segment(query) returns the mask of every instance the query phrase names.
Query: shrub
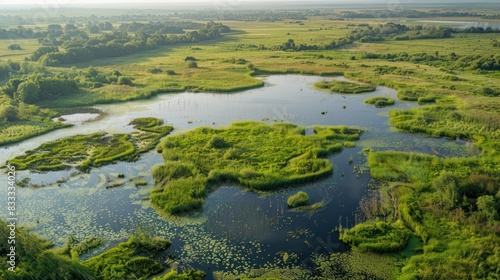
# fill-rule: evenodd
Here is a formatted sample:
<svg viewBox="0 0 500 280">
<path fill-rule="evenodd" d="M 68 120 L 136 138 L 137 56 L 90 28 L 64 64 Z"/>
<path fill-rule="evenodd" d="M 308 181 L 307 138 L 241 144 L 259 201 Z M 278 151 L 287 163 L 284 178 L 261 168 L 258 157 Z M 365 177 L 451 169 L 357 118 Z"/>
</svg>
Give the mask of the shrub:
<svg viewBox="0 0 500 280">
<path fill-rule="evenodd" d="M 194 61 L 188 61 L 186 65 L 188 68 L 197 68 L 198 66 L 196 62 Z"/>
<path fill-rule="evenodd" d="M 365 103 L 374 105 L 377 107 L 383 107 L 391 105 L 394 105 L 395 102 L 394 99 L 386 97 L 373 97 L 365 100 Z"/>
<path fill-rule="evenodd" d="M 294 195 L 289 197 L 287 201 L 288 206 L 291 208 L 299 207 L 302 206 L 306 206 L 310 204 L 309 198 L 307 193 L 303 192 L 304 191 L 300 191 Z"/>
<path fill-rule="evenodd" d="M 11 50 L 22 50 L 21 46 L 18 44 L 12 44 L 8 46 L 8 49 Z"/>
<path fill-rule="evenodd" d="M 133 83 L 132 84 L 132 79 L 130 77 L 124 76 L 120 76 L 117 81 L 118 84 L 121 85 L 132 85 Z"/>
</svg>

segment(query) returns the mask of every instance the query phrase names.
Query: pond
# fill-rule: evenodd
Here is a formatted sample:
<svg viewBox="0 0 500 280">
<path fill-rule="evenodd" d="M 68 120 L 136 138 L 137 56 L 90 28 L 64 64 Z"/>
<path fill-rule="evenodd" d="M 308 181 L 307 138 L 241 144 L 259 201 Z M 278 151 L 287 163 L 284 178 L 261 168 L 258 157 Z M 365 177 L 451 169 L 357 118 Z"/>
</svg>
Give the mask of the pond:
<svg viewBox="0 0 500 280">
<path fill-rule="evenodd" d="M 367 186 L 370 181 L 369 173 L 365 167 L 366 156 L 360 152 L 365 147 L 381 150 L 386 149 L 429 153 L 444 156 L 467 156 L 476 152 L 466 142 L 432 138 L 394 131 L 387 123 L 389 110 L 414 107 L 418 104 L 399 101 L 392 107 L 376 108 L 363 102 L 368 97 L 385 96 L 397 99 L 396 90 L 379 86 L 375 92 L 351 95 L 333 94 L 316 90 L 313 83 L 327 79 L 344 79 L 294 75 L 278 75 L 264 78 L 265 87 L 231 94 L 193 93 L 165 94 L 151 99 L 110 105 L 95 106 L 104 115 L 74 122 L 74 127 L 59 130 L 1 149 L 0 158 L 3 162 L 10 157 L 49 141 L 77 134 L 85 134 L 98 131 L 119 132 L 130 132 L 133 128 L 127 124 L 134 118 L 151 116 L 160 118 L 175 128 L 174 133 L 181 133 L 199 126 L 224 126 L 238 120 L 255 120 L 269 123 L 290 122 L 309 127 L 313 125 L 346 125 L 359 127 L 365 130 L 355 148 L 349 148 L 329 158 L 334 166 L 334 175 L 323 180 L 268 194 L 248 192 L 234 186 L 222 186 L 208 196 L 202 212 L 188 217 L 166 218 L 156 213 L 147 199 L 153 180 L 150 172 L 153 166 L 163 162 L 162 156 L 153 151 L 143 154 L 137 162 L 123 162 L 94 169 L 88 174 L 74 174 L 75 170 L 41 173 L 19 172 L 18 181 L 28 177 L 33 184 L 48 186 L 43 188 L 17 188 L 18 222 L 59 245 L 71 234 L 81 239 L 91 236 L 105 237 L 107 245 L 90 254 L 96 254 L 126 239 L 129 233 L 139 227 L 153 234 L 168 237 L 173 243 L 171 251 L 183 265 L 188 265 L 208 271 L 225 270 L 237 273 L 253 268 L 281 265 L 294 266 L 309 265 L 310 252 L 332 252 L 349 250 L 347 246 L 338 241 L 338 234 L 335 230 L 339 225 L 351 227 L 359 217 L 356 212 L 360 199 L 369 193 Z M 300 190 L 306 191 L 313 203 L 322 201 L 326 206 L 315 212 L 297 212 L 287 209 L 286 198 Z M 106 188 L 106 182 L 122 173 L 126 175 L 125 182 L 121 187 Z M 136 188 L 133 181 L 139 179 L 148 181 L 148 186 Z M 285 251 L 290 256 L 284 265 L 282 255 Z M 353 171 L 355 167 L 364 170 L 363 175 Z M 1 193 L 0 199 L 4 199 L 7 193 Z M 5 210 L 0 217 L 7 218 Z"/>
</svg>

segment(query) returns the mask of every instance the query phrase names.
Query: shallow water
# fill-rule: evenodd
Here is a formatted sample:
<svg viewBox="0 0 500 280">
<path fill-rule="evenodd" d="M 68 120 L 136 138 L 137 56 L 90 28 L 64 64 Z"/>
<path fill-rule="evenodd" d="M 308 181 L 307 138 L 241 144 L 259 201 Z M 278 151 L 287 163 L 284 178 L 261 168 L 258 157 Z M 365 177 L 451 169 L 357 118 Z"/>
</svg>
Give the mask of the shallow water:
<svg viewBox="0 0 500 280">
<path fill-rule="evenodd" d="M 308 258 L 311 252 L 347 251 L 347 246 L 338 241 L 338 235 L 334 230 L 341 222 L 343 227 L 352 226 L 356 218 L 355 213 L 360 199 L 368 193 L 367 185 L 370 180 L 368 171 L 359 176 L 353 172 L 354 166 L 364 166 L 366 158 L 360 152 L 363 147 L 431 153 L 447 156 L 466 156 L 475 152 L 462 141 L 451 141 L 398 132 L 389 128 L 387 115 L 389 110 L 416 107 L 416 103 L 400 102 L 389 108 L 376 108 L 363 102 L 367 98 L 373 96 L 385 96 L 397 99 L 395 90 L 379 86 L 375 92 L 355 95 L 333 94 L 315 90 L 314 82 L 333 78 L 293 75 L 281 75 L 264 78 L 266 87 L 232 94 L 186 93 L 161 95 L 151 99 L 96 107 L 106 114 L 92 121 L 78 122 L 71 128 L 58 130 L 0 150 L 0 158 L 3 162 L 11 156 L 36 147 L 44 142 L 81 133 L 90 133 L 98 131 L 129 132 L 133 130 L 128 124 L 133 118 L 151 116 L 161 118 L 175 127 L 175 134 L 201 126 L 223 126 L 238 120 L 257 120 L 269 123 L 287 121 L 306 126 L 340 124 L 359 127 L 365 130 L 356 148 L 347 148 L 339 154 L 329 157 L 334 166 L 334 175 L 320 181 L 269 194 L 257 194 L 232 186 L 222 186 L 208 196 L 202 212 L 189 217 L 165 218 L 156 213 L 147 199 L 152 180 L 150 169 L 163 161 L 162 156 L 153 151 L 144 154 L 134 163 L 123 162 L 94 169 L 90 173 L 71 177 L 72 170 L 36 174 L 20 171 L 18 181 L 28 176 L 33 184 L 50 186 L 43 188 L 17 188 L 19 222 L 60 246 L 70 233 L 81 239 L 94 235 L 106 238 L 107 244 L 93 254 L 126 239 L 128 234 L 138 227 L 145 229 L 153 234 L 167 237 L 173 241 L 171 253 L 176 255 L 181 264 L 212 271 L 221 270 L 240 272 L 247 269 L 283 263 L 281 253 L 286 252 L 291 256 L 285 265 L 309 265 Z M 317 212 L 291 212 L 286 205 L 287 197 L 299 190 L 307 191 L 313 203 L 323 201 L 325 206 Z M 106 186 L 120 173 L 127 174 L 124 186 L 107 189 Z M 138 178 L 149 181 L 150 186 L 136 188 L 133 182 Z M 0 193 L 0 199 L 4 199 L 7 193 Z M 354 163 L 348 163 L 351 155 Z M 6 218 L 5 210 L 0 217 Z"/>
</svg>

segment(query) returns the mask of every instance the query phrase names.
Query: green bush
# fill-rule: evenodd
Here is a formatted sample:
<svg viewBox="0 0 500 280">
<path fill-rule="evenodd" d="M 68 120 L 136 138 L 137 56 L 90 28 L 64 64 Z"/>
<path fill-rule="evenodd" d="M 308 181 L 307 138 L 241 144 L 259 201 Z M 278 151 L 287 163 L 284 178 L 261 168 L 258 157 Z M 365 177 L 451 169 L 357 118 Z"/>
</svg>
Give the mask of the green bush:
<svg viewBox="0 0 500 280">
<path fill-rule="evenodd" d="M 352 94 L 358 93 L 371 92 L 376 90 L 376 87 L 373 85 L 363 84 L 351 82 L 332 80 L 334 81 L 326 82 L 328 81 L 323 81 L 315 83 L 315 87 L 322 89 L 327 89 L 332 92 L 341 93 L 354 93 Z"/>
<path fill-rule="evenodd" d="M 383 107 L 391 105 L 394 105 L 395 101 L 394 99 L 386 97 L 373 97 L 365 100 L 365 103 L 374 105 L 377 107 Z"/>
<path fill-rule="evenodd" d="M 342 241 L 351 245 L 356 246 L 363 251 L 367 251 L 379 253 L 395 252 L 403 250 L 406 246 L 410 233 L 410 231 L 405 227 L 401 221 L 392 224 L 383 222 L 367 223 L 357 225 L 350 229 L 344 231 L 341 236 Z"/>
</svg>

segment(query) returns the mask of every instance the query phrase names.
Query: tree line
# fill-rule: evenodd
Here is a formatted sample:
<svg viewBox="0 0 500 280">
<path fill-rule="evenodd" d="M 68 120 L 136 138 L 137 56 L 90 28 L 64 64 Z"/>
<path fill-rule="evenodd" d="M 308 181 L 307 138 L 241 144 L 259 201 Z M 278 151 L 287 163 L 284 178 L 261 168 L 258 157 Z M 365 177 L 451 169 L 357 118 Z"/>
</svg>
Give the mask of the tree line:
<svg viewBox="0 0 500 280">
<path fill-rule="evenodd" d="M 219 37 L 224 33 L 229 32 L 230 28 L 219 23 L 209 22 L 196 30 L 187 32 L 183 34 L 160 34 L 161 30 L 167 30 L 167 26 L 159 24 L 132 24 L 122 25 L 119 30 L 115 30 L 109 33 L 104 33 L 97 37 L 79 36 L 69 38 L 63 45 L 66 49 L 62 50 L 54 46 L 50 47 L 46 46 L 38 48 L 29 59 L 33 61 L 40 61 L 42 65 L 51 66 L 56 66 L 86 62 L 95 59 L 123 56 L 146 50 L 151 50 L 163 45 L 167 45 L 196 42 L 214 39 Z M 153 33 L 138 31 L 131 35 L 126 31 L 127 29 L 146 30 L 157 30 Z"/>
</svg>

